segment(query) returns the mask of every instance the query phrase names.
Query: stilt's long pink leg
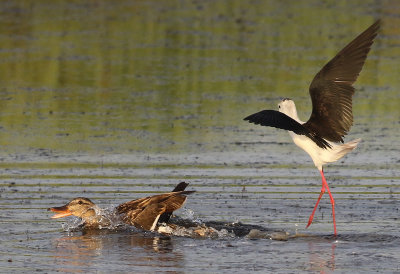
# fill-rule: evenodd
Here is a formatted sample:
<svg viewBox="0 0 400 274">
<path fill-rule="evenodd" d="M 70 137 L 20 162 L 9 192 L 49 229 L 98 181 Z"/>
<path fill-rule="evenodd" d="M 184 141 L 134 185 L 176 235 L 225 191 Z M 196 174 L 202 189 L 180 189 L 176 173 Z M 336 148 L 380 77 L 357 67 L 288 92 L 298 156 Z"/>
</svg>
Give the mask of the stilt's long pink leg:
<svg viewBox="0 0 400 274">
<path fill-rule="evenodd" d="M 313 210 L 309 218 L 308 224 L 307 224 L 306 228 L 308 228 L 311 224 L 312 223 L 315 212 L 322 197 L 325 192 L 325 186 L 323 182 L 322 185 L 322 186 L 320 194 Z"/>
<path fill-rule="evenodd" d="M 331 193 L 328 185 L 324 176 L 323 170 L 321 170 L 320 173 L 322 177 L 323 186 L 324 184 L 328 192 L 330 199 L 332 207 L 333 224 L 334 228 L 334 234 L 336 237 L 337 233 L 336 227 L 335 214 L 335 202 L 333 197 Z"/>
<path fill-rule="evenodd" d="M 328 185 L 324 176 L 323 170 L 320 170 L 320 172 L 322 179 L 322 186 L 320 194 L 313 210 L 309 218 L 308 224 L 307 224 L 306 228 L 308 228 L 311 224 L 312 223 L 315 212 L 322 197 L 326 190 L 327 190 L 329 195 L 332 207 L 333 222 L 334 230 L 334 235 L 337 235 L 336 226 L 335 215 L 335 211 L 334 207 L 335 203 L 333 197 L 331 193 Z"/>
</svg>

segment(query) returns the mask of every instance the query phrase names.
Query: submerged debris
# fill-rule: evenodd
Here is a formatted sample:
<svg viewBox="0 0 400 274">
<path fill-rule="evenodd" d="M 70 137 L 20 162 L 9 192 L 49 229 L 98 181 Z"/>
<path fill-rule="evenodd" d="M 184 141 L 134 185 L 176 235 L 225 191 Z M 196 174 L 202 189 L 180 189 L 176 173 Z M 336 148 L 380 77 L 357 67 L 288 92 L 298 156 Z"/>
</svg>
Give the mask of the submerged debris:
<svg viewBox="0 0 400 274">
<path fill-rule="evenodd" d="M 226 230 L 222 231 L 219 231 L 214 228 L 210 227 L 206 227 L 205 225 L 192 226 L 188 227 L 181 226 L 174 224 L 167 224 L 163 223 L 165 224 L 160 225 L 158 229 L 158 232 L 164 234 L 170 235 L 187 237 L 196 238 L 218 238 L 225 237 L 229 234 Z"/>
</svg>

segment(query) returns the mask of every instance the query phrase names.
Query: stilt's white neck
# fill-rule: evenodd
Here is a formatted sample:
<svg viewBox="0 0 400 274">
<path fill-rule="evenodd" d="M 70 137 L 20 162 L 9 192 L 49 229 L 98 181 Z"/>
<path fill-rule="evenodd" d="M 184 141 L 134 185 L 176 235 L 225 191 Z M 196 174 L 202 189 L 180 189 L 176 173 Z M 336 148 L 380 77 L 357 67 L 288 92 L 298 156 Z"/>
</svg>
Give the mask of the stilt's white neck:
<svg viewBox="0 0 400 274">
<path fill-rule="evenodd" d="M 279 110 L 279 111 L 287 115 L 298 122 L 302 124 L 305 123 L 301 121 L 298 116 L 295 104 L 292 100 L 288 99 L 284 99 L 278 104 Z"/>
</svg>

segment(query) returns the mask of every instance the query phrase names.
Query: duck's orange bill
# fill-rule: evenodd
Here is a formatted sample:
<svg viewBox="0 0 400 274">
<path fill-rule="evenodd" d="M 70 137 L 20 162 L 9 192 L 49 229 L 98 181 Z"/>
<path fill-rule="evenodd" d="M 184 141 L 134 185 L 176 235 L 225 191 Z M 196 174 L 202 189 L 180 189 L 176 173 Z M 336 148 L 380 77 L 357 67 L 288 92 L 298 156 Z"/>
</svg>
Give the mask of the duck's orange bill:
<svg viewBox="0 0 400 274">
<path fill-rule="evenodd" d="M 73 215 L 72 214 L 67 207 L 68 206 L 60 206 L 62 207 L 57 207 L 49 208 L 50 211 L 58 213 L 50 218 L 60 218 L 65 217 Z"/>
</svg>

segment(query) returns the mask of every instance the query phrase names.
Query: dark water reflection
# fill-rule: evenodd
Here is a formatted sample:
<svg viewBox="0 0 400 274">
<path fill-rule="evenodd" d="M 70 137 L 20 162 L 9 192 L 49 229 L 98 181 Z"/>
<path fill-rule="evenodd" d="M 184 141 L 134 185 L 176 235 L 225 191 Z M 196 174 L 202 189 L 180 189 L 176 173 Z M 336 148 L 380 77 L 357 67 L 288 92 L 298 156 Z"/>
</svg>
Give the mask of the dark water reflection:
<svg viewBox="0 0 400 274">
<path fill-rule="evenodd" d="M 170 237 L 164 236 L 144 235 L 142 232 L 137 234 L 120 232 L 116 233 L 104 232 L 96 232 L 86 233 L 82 235 L 77 232 L 76 235 L 66 235 L 62 237 L 52 239 L 54 248 L 53 259 L 56 271 L 70 271 L 83 269 L 88 270 L 93 270 L 100 269 L 105 266 L 115 269 L 123 269 L 127 270 L 134 266 L 135 271 L 141 272 L 140 268 L 147 269 L 150 267 L 154 269 L 170 269 L 170 271 L 175 271 L 183 268 L 184 260 L 182 252 L 174 250 L 173 241 Z"/>
<path fill-rule="evenodd" d="M 1 1 L 0 6 L 0 239 L 0 272 L 57 271 L 86 272 L 188 272 L 223 273 L 256 271 L 264 273 L 380 271 L 399 272 L 400 131 L 400 81 L 400 1 L 241 1 L 237 0 L 201 1 L 44 1 Z M 307 231 L 304 227 L 320 188 L 320 179 L 308 156 L 294 146 L 285 132 L 248 125 L 242 118 L 263 108 L 275 108 L 280 97 L 291 97 L 297 102 L 300 119 L 306 120 L 311 108 L 307 90 L 313 75 L 343 46 L 378 18 L 382 19 L 383 25 L 357 82 L 354 100 L 354 124 L 347 139 L 363 138 L 357 150 L 338 163 L 326 167 L 325 172 L 337 204 L 338 238 L 330 238 L 332 230 L 329 199 L 322 200 L 313 224 Z M 66 202 L 77 196 L 86 196 L 105 208 L 146 195 L 169 191 L 178 181 L 186 180 L 196 192 L 178 215 L 191 215 L 203 221 L 240 222 L 294 234 L 298 232 L 308 235 L 281 241 L 240 237 L 201 240 L 183 237 L 165 238 L 161 236 L 127 232 L 87 235 L 63 233 L 60 222 L 51 220 L 46 208 Z"/>
<path fill-rule="evenodd" d="M 188 244 L 188 239 L 171 238 L 166 236 L 157 236 L 140 233 L 122 232 L 114 233 L 106 231 L 82 234 L 78 232 L 60 237 L 54 237 L 52 240 L 54 251 L 52 258 L 55 270 L 64 272 L 87 271 L 101 269 L 106 266 L 116 271 L 123 270 L 129 270 L 137 272 L 146 272 L 149 268 L 153 271 L 165 271 L 180 272 L 193 266 L 198 267 L 203 271 L 207 269 L 200 261 L 187 262 L 197 251 L 203 249 L 202 244 L 194 243 Z M 305 269 L 313 271 L 335 271 L 335 250 L 337 243 L 336 239 L 328 239 L 324 237 L 312 236 L 300 237 L 290 239 L 305 248 L 304 252 L 309 255 L 304 257 Z M 209 239 L 201 240 L 211 248 L 216 249 L 218 256 L 227 257 L 229 261 L 231 256 L 221 254 L 224 248 L 231 249 L 239 249 L 238 242 L 245 246 L 243 240 L 239 239 L 226 243 L 217 240 L 217 244 Z M 262 265 L 258 265 L 257 258 L 253 258 L 255 262 L 244 267 L 252 270 L 263 269 Z M 221 268 L 227 270 L 237 268 L 236 262 L 232 261 L 232 265 L 227 264 Z M 282 265 L 275 263 L 277 271 L 288 270 Z M 178 247 L 174 247 L 175 243 Z"/>
</svg>

